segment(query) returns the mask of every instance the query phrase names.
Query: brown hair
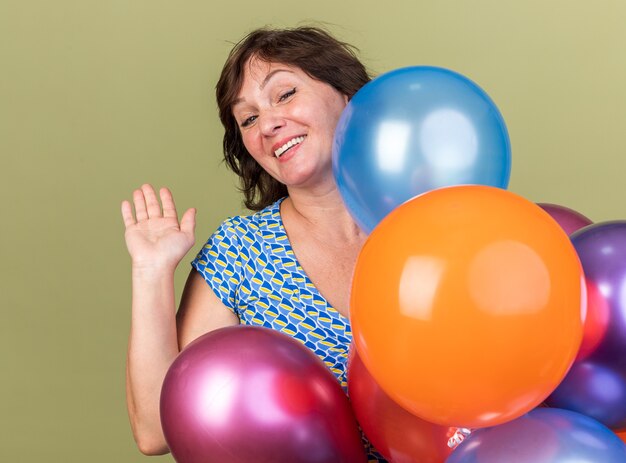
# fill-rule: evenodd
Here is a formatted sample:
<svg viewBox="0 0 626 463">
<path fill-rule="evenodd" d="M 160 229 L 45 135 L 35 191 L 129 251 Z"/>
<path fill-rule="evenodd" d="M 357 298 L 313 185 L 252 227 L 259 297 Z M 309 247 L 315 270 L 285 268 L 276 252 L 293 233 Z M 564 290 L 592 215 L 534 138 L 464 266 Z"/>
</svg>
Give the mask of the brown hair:
<svg viewBox="0 0 626 463">
<path fill-rule="evenodd" d="M 245 64 L 253 57 L 265 61 L 297 66 L 313 78 L 330 85 L 350 99 L 370 79 L 366 69 L 356 56 L 355 47 L 339 41 L 323 29 L 308 26 L 289 29 L 272 29 L 264 28 L 253 31 L 233 47 L 227 59 L 216 87 L 216 95 L 220 118 L 225 130 L 223 141 L 224 159 L 227 164 L 240 178 L 240 189 L 245 195 L 244 205 L 250 210 L 260 210 L 287 194 L 286 186 L 271 177 L 249 154 L 243 143 L 238 125 L 232 113 L 232 104 L 238 96 L 243 81 Z"/>
</svg>

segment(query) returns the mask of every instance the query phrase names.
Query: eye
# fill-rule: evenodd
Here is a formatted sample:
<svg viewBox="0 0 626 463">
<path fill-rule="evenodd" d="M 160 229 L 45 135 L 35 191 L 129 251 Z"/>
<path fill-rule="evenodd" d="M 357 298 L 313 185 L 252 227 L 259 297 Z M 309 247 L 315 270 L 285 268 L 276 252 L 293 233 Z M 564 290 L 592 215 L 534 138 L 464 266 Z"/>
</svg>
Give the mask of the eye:
<svg viewBox="0 0 626 463">
<path fill-rule="evenodd" d="M 278 101 L 281 102 L 285 101 L 295 94 L 296 93 L 296 89 L 294 86 L 294 88 L 288 91 L 280 96 Z"/>
<path fill-rule="evenodd" d="M 257 116 L 250 116 L 241 123 L 241 127 L 245 127 L 244 128 L 249 126 L 256 120 Z"/>
</svg>

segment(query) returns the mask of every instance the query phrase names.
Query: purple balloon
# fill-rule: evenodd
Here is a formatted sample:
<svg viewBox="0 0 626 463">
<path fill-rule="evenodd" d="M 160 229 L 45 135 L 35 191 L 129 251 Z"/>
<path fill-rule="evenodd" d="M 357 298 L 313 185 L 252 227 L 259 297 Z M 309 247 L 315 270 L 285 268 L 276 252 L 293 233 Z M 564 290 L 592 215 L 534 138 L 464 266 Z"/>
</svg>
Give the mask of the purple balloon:
<svg viewBox="0 0 626 463">
<path fill-rule="evenodd" d="M 262 327 L 239 326 L 224 328 L 205 334 L 190 344 L 180 353 L 166 374 L 161 393 L 161 421 L 165 438 L 175 460 L 180 463 L 248 463 L 293 462 L 310 463 L 365 462 L 366 458 L 360 435 L 348 400 L 336 379 L 317 356 L 297 341 L 282 333 Z"/>
<path fill-rule="evenodd" d="M 554 391 L 547 402 L 551 406 L 564 409 L 573 410 L 596 419 L 611 428 L 617 429 L 621 428 L 620 423 L 623 423 L 626 405 L 626 377 L 608 367 L 586 360 L 575 363 L 567 375 L 567 380 L 562 382 L 560 386 Z"/>
<path fill-rule="evenodd" d="M 626 463 L 626 446 L 620 438 L 599 422 L 581 414 L 566 410 L 538 408 L 525 415 L 510 422 L 498 426 L 476 430 L 457 447 L 445 463 L 571 463 L 575 462 L 588 463 Z"/>
<path fill-rule="evenodd" d="M 577 360 L 565 379 L 547 401 L 548 405 L 561 407 L 587 414 L 614 429 L 626 428 L 626 322 L 626 221 L 612 221 L 591 225 L 573 234 L 571 238 L 582 264 L 589 291 L 587 318 L 602 319 L 601 329 L 594 334 L 599 337 L 593 342 L 593 349 Z M 585 336 L 594 335 L 593 330 L 588 333 L 586 328 Z"/>
<path fill-rule="evenodd" d="M 591 220 L 582 214 L 576 211 L 566 207 L 554 204 L 546 203 L 538 203 L 538 205 L 550 215 L 561 227 L 565 231 L 567 235 L 569 235 L 582 228 L 593 223 Z"/>
</svg>

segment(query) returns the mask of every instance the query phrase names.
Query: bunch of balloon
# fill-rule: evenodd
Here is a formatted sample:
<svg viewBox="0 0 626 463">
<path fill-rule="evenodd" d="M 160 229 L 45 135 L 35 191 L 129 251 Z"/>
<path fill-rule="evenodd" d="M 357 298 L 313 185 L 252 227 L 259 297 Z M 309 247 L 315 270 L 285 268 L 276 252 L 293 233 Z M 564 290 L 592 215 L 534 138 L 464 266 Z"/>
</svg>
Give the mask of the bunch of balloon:
<svg viewBox="0 0 626 463">
<path fill-rule="evenodd" d="M 568 237 L 554 220 L 537 205 L 517 195 L 494 187 L 468 185 L 440 188 L 416 197 L 394 209 L 371 233 L 358 258 L 352 285 L 350 316 L 357 350 L 367 369 L 385 393 L 406 410 L 427 421 L 444 426 L 475 428 L 497 425 L 515 419 L 539 405 L 561 382 L 577 355 L 582 337 L 584 280 L 580 261 Z"/>
<path fill-rule="evenodd" d="M 535 204 L 506 191 L 510 173 L 510 144 L 503 118 L 490 97 L 472 81 L 452 71 L 431 67 L 410 67 L 386 73 L 363 87 L 351 100 L 338 122 L 333 147 L 333 169 L 342 198 L 356 222 L 370 235 L 357 260 L 352 286 L 350 314 L 356 349 L 372 381 L 369 385 L 370 396 L 377 390 L 388 400 L 352 401 L 365 432 L 387 453 L 398 450 L 389 461 L 401 461 L 397 455 L 415 451 L 414 460 L 423 459 L 424 449 L 401 449 L 389 416 L 400 416 L 409 423 L 429 423 L 419 434 L 452 429 L 494 426 L 518 418 L 543 402 L 562 380 L 578 352 L 582 336 L 584 283 L 581 265 L 568 237 L 551 216 Z M 394 404 L 423 421 L 410 420 Z M 378 418 L 377 427 L 368 425 Z"/>
<path fill-rule="evenodd" d="M 550 406 L 572 410 L 589 416 L 616 430 L 626 429 L 626 221 L 611 221 L 590 225 L 574 233 L 571 238 L 583 266 L 587 287 L 587 317 L 582 347 L 575 362 L 567 376 L 546 402 Z"/>
<path fill-rule="evenodd" d="M 504 188 L 508 186 L 511 162 L 510 144 L 505 122 L 493 101 L 479 86 L 465 76 L 443 68 L 423 66 L 415 66 L 395 70 L 382 75 L 362 87 L 353 97 L 343 112 L 336 128 L 333 146 L 333 169 L 336 181 L 347 208 L 360 227 L 368 233 L 392 210 L 410 198 L 436 188 L 462 184 L 480 184 Z"/>
<path fill-rule="evenodd" d="M 162 428 L 171 453 L 178 463 L 202 463 L 213 461 L 224 463 L 275 462 L 328 463 L 366 463 L 366 458 L 359 431 L 348 399 L 333 375 L 316 355 L 293 338 L 274 330 L 250 326 L 225 327 L 205 334 L 187 346 L 168 369 L 162 388 L 160 406 Z"/>
<path fill-rule="evenodd" d="M 443 463 L 452 450 L 448 445 L 449 440 L 456 434 L 457 428 L 437 425 L 426 421 L 410 413 L 390 399 L 388 395 L 381 389 L 366 369 L 353 344 L 350 349 L 348 364 L 348 389 L 351 403 L 358 421 L 363 431 L 377 451 L 390 461 L 394 463 L 412 463 L 418 461 L 422 463 Z"/>
<path fill-rule="evenodd" d="M 626 462 L 626 445 L 612 432 L 605 426 L 589 417 L 571 411 L 552 408 L 538 408 L 515 420 L 495 427 L 477 430 L 462 443 L 446 461 L 446 463 L 522 463 L 539 462 L 562 463 L 584 462 L 621 463 Z"/>
</svg>

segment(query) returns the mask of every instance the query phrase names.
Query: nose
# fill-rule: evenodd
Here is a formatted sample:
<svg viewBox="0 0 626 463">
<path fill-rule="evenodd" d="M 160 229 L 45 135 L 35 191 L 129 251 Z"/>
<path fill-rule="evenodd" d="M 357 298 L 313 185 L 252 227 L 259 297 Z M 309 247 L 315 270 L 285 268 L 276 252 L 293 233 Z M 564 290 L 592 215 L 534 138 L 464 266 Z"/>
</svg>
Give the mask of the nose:
<svg viewBox="0 0 626 463">
<path fill-rule="evenodd" d="M 260 126 L 262 134 L 266 136 L 272 136 L 276 134 L 285 124 L 285 120 L 278 110 L 273 109 L 264 111 L 259 117 L 260 121 Z"/>
</svg>

